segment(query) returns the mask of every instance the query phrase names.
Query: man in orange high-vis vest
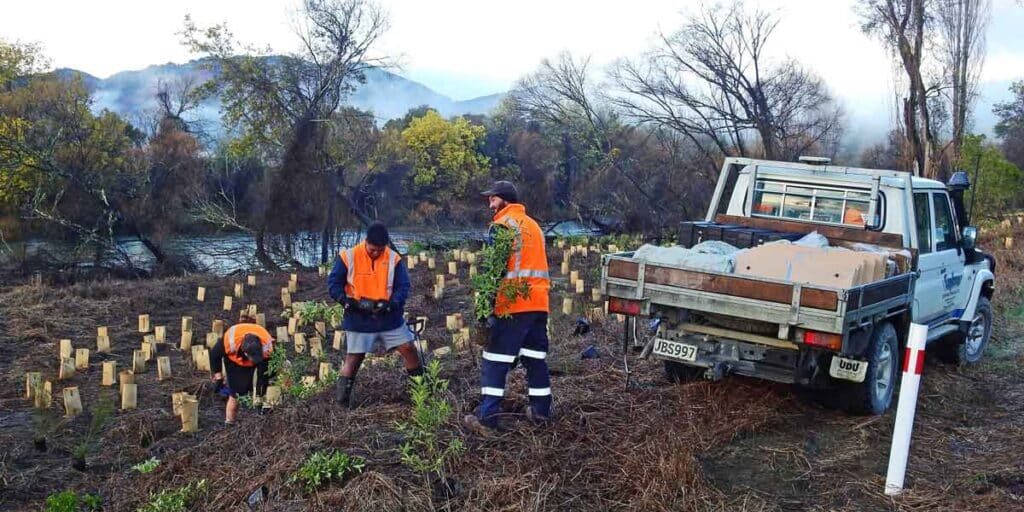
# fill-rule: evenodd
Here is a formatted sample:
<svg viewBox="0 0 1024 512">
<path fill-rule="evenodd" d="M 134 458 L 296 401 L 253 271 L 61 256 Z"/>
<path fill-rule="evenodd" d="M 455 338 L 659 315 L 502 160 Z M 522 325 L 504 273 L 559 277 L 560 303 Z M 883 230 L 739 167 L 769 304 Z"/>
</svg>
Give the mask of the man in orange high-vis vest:
<svg viewBox="0 0 1024 512">
<path fill-rule="evenodd" d="M 397 350 L 403 358 L 408 376 L 422 375 L 422 369 L 416 348 L 412 343 L 414 336 L 404 320 L 403 309 L 411 287 L 407 268 L 398 254 L 389 248 L 390 238 L 386 227 L 381 222 L 374 222 L 367 230 L 365 240 L 353 248 L 342 250 L 328 278 L 328 292 L 331 297 L 345 306 L 345 312 L 342 328 L 345 332 L 347 353 L 336 390 L 336 401 L 341 405 L 351 407 L 355 403 L 352 398 L 356 375 L 367 352 L 372 352 L 379 341 L 387 351 Z"/>
<path fill-rule="evenodd" d="M 491 230 L 506 229 L 515 232 L 515 242 L 507 263 L 506 280 L 526 281 L 529 293 L 512 301 L 498 293 L 494 306 L 494 317 L 487 320 L 490 331 L 488 343 L 482 354 L 481 373 L 481 405 L 476 416 L 471 415 L 464 417 L 464 424 L 472 430 L 483 433 L 496 427 L 501 402 L 504 396 L 507 373 L 517 360 L 526 368 L 529 405 L 526 412 L 529 419 L 538 425 L 550 420 L 552 402 L 550 378 L 546 360 L 549 343 L 547 332 L 550 281 L 543 233 L 537 222 L 528 216 L 514 185 L 506 181 L 499 181 L 481 194 L 488 198 L 489 207 L 494 213 Z"/>
<path fill-rule="evenodd" d="M 261 396 L 265 394 L 270 376 L 268 375 L 269 359 L 273 349 L 273 339 L 268 331 L 257 323 L 252 317 L 243 316 L 238 323 L 228 329 L 222 338 L 212 348 L 210 352 L 211 368 L 217 370 L 212 377 L 218 391 L 227 397 L 225 416 L 225 424 L 233 424 L 236 420 L 239 408 L 238 396 L 251 393 L 255 384 L 256 395 Z"/>
</svg>

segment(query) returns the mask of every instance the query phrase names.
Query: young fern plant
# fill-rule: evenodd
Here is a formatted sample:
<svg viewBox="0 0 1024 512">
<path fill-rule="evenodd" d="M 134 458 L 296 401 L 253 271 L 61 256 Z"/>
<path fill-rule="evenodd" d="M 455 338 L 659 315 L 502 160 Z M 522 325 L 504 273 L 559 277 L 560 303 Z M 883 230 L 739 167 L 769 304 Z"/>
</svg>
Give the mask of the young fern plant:
<svg viewBox="0 0 1024 512">
<path fill-rule="evenodd" d="M 474 307 L 476 319 L 485 319 L 494 314 L 494 305 L 499 296 L 503 299 L 510 302 L 529 296 L 530 291 L 528 283 L 524 278 L 506 279 L 508 262 L 517 244 L 521 244 L 522 240 L 517 236 L 515 231 L 502 226 L 497 226 L 492 231 L 492 243 L 483 248 L 479 271 L 472 279 L 472 285 L 475 292 Z"/>
</svg>

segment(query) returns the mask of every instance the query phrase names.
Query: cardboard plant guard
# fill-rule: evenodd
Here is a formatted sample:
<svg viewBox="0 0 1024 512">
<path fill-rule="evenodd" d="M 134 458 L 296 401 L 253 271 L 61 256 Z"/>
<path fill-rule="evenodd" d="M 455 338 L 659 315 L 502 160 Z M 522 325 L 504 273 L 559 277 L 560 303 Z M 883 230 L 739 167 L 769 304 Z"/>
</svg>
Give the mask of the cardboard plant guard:
<svg viewBox="0 0 1024 512">
<path fill-rule="evenodd" d="M 134 376 L 134 372 L 130 370 L 124 370 L 118 373 L 119 386 L 121 390 L 127 384 L 135 384 Z"/>
<path fill-rule="evenodd" d="M 62 359 L 72 357 L 74 353 L 73 345 L 70 339 L 61 339 L 59 343 L 59 358 Z"/>
<path fill-rule="evenodd" d="M 137 391 L 137 384 L 132 383 L 123 385 L 121 391 L 121 409 L 124 410 L 136 409 L 138 400 Z"/>
<path fill-rule="evenodd" d="M 265 407 L 273 407 L 277 406 L 281 403 L 282 393 L 281 386 L 272 385 L 267 387 L 265 395 L 264 402 Z"/>
<path fill-rule="evenodd" d="M 211 370 L 209 352 L 205 347 L 193 347 L 199 349 L 195 351 L 195 357 L 194 359 L 197 371 L 203 371 L 210 372 Z"/>
<path fill-rule="evenodd" d="M 89 349 L 84 348 L 76 349 L 75 356 L 75 364 L 76 370 L 81 370 L 83 371 L 89 369 L 89 358 L 90 354 Z"/>
<path fill-rule="evenodd" d="M 76 370 L 75 359 L 70 357 L 66 357 L 61 359 L 60 369 L 58 378 L 61 380 L 66 380 L 74 377 Z"/>
<path fill-rule="evenodd" d="M 181 332 L 189 332 L 193 330 L 193 318 L 190 316 L 183 316 L 181 320 Z"/>
<path fill-rule="evenodd" d="M 232 297 L 230 296 L 224 296 L 223 305 L 223 310 L 226 311 L 231 311 L 232 309 Z"/>
<path fill-rule="evenodd" d="M 155 326 L 154 331 L 154 336 L 156 343 L 166 343 L 166 326 Z"/>
<path fill-rule="evenodd" d="M 220 339 L 221 335 L 219 335 L 215 332 L 210 332 L 212 333 L 207 333 L 206 338 L 206 342 L 205 344 L 206 348 L 213 348 Z"/>
<path fill-rule="evenodd" d="M 215 333 L 219 336 L 224 334 L 224 321 L 219 319 L 213 321 L 212 327 L 211 331 Z"/>
<path fill-rule="evenodd" d="M 206 290 L 205 287 L 201 286 L 197 288 L 197 301 L 200 302 L 204 302 L 205 300 L 205 294 Z"/>
<path fill-rule="evenodd" d="M 199 429 L 198 425 L 199 413 L 198 401 L 196 399 L 187 397 L 183 399 L 181 406 L 180 413 L 182 424 L 182 432 L 188 433 L 198 431 Z"/>
<path fill-rule="evenodd" d="M 132 371 L 136 373 L 141 373 L 145 372 L 146 366 L 146 356 L 142 350 L 135 350 L 133 353 L 133 362 Z"/>
<path fill-rule="evenodd" d="M 52 384 L 50 381 L 46 381 L 38 388 L 37 388 L 34 394 L 34 407 L 38 409 L 50 409 L 52 402 Z"/>
<path fill-rule="evenodd" d="M 179 345 L 179 349 L 183 351 L 187 351 L 191 349 L 192 344 L 193 334 L 191 331 L 183 331 Z"/>
<path fill-rule="evenodd" d="M 97 337 L 97 353 L 110 353 L 110 341 L 108 336 L 105 335 Z"/>
<path fill-rule="evenodd" d="M 167 356 L 161 356 L 157 358 L 158 380 L 162 381 L 166 379 L 171 377 L 171 367 L 170 358 Z"/>
<path fill-rule="evenodd" d="M 294 333 L 294 345 L 296 353 L 304 353 L 306 345 L 305 335 L 302 333 Z"/>
<path fill-rule="evenodd" d="M 335 330 L 334 333 L 332 348 L 337 351 L 341 351 L 343 349 L 344 337 L 344 332 L 341 330 Z"/>
<path fill-rule="evenodd" d="M 140 333 L 146 333 L 150 332 L 150 316 L 147 314 L 140 314 L 138 317 L 138 329 Z"/>
<path fill-rule="evenodd" d="M 289 341 L 289 335 L 288 328 L 284 326 L 278 326 L 276 329 L 276 335 L 275 342 L 281 343 L 285 343 Z"/>
<path fill-rule="evenodd" d="M 83 410 L 80 393 L 78 387 L 68 387 L 63 389 L 63 398 L 66 417 L 74 417 L 81 413 Z"/>
<path fill-rule="evenodd" d="M 116 361 L 104 361 L 102 364 L 102 378 L 101 385 L 107 387 L 114 385 L 117 378 Z"/>
</svg>

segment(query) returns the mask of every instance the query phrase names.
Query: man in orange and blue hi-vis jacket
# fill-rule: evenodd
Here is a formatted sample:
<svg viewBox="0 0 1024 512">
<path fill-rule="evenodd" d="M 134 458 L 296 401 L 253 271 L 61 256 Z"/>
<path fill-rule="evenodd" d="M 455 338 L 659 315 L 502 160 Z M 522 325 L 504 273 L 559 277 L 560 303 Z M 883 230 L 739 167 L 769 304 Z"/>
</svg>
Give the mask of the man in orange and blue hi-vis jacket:
<svg viewBox="0 0 1024 512">
<path fill-rule="evenodd" d="M 398 254 L 389 248 L 390 238 L 386 227 L 380 221 L 369 225 L 364 241 L 352 248 L 341 251 L 328 278 L 328 290 L 331 297 L 345 306 L 345 312 L 342 328 L 345 332 L 347 352 L 336 392 L 336 400 L 340 405 L 352 406 L 352 395 L 356 374 L 367 352 L 372 352 L 376 343 L 382 342 L 386 351 L 397 350 L 404 359 L 406 371 L 410 377 L 422 375 L 422 366 L 413 343 L 414 336 L 404 320 L 403 309 L 411 288 L 407 267 Z"/>
<path fill-rule="evenodd" d="M 527 372 L 529 406 L 526 414 L 533 423 L 543 423 L 550 419 L 552 401 L 549 372 L 546 362 L 549 343 L 547 332 L 550 281 L 543 233 L 536 221 L 528 216 L 514 185 L 506 181 L 499 181 L 482 193 L 488 200 L 490 209 L 495 212 L 491 229 L 511 229 L 515 234 L 515 241 L 507 265 L 506 280 L 524 280 L 528 285 L 528 294 L 511 301 L 499 293 L 494 304 L 494 317 L 489 319 L 490 334 L 481 365 L 481 387 L 482 401 L 477 415 L 464 418 L 466 426 L 476 431 L 497 427 L 497 417 L 504 394 L 507 373 L 518 359 Z"/>
<path fill-rule="evenodd" d="M 252 392 L 255 384 L 255 394 L 261 397 L 265 394 L 269 380 L 269 359 L 274 347 L 272 337 L 266 329 L 256 323 L 255 319 L 249 316 L 243 316 L 238 323 L 227 330 L 222 338 L 210 350 L 210 366 L 216 370 L 212 377 L 218 392 L 227 397 L 225 416 L 225 423 L 230 425 L 235 422 L 239 409 L 238 395 L 244 396 Z"/>
</svg>

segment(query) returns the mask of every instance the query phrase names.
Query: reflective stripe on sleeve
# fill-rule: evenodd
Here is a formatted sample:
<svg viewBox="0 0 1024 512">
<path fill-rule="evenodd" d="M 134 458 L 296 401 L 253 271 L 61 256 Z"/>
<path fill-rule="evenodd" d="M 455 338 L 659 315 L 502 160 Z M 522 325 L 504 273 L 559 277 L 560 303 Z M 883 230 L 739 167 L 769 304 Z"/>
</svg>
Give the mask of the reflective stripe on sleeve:
<svg viewBox="0 0 1024 512">
<path fill-rule="evenodd" d="M 551 396 L 551 390 L 550 386 L 545 388 L 528 388 L 528 396 Z"/>
<path fill-rule="evenodd" d="M 517 271 L 511 271 L 506 274 L 506 279 L 525 278 L 535 278 L 550 279 L 550 275 L 548 271 L 536 270 L 521 270 Z"/>
</svg>

